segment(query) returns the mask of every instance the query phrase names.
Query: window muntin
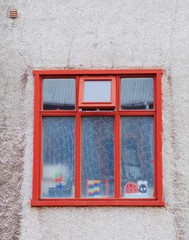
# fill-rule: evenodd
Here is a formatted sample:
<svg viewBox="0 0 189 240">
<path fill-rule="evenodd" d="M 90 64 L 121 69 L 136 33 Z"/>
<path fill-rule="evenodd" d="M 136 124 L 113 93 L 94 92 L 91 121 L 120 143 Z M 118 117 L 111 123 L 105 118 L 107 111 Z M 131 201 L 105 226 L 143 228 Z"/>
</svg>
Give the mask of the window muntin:
<svg viewBox="0 0 189 240">
<path fill-rule="evenodd" d="M 83 70 L 59 71 L 58 72 L 54 71 L 36 71 L 35 76 L 36 80 L 35 87 L 35 124 L 34 147 L 34 170 L 32 206 L 62 206 L 66 205 L 79 206 L 110 205 L 129 205 L 158 206 L 163 205 L 162 196 L 161 159 L 161 74 L 161 70 L 137 70 L 135 73 L 134 70 L 113 70 L 95 71 L 96 70 L 87 71 Z M 43 137 L 38 132 L 43 131 L 41 119 L 50 118 L 72 117 L 75 123 L 73 132 L 74 134 L 74 141 L 73 180 L 74 184 L 69 196 L 62 195 L 62 197 L 46 197 L 42 194 L 43 182 L 43 172 L 41 152 L 43 148 L 40 148 Z M 153 163 L 153 171 L 154 183 L 153 181 L 154 190 L 149 196 L 131 197 L 124 194 L 124 185 L 121 181 L 126 178 L 122 173 L 124 167 L 123 164 L 121 144 L 122 144 L 122 131 L 121 133 L 122 123 L 124 118 L 153 118 L 153 144 L 155 143 L 153 152 L 154 156 Z M 108 195 L 111 191 L 109 188 L 109 183 L 105 177 L 99 184 L 99 179 L 86 179 L 83 181 L 82 169 L 83 165 L 82 132 L 82 122 L 84 118 L 92 118 L 106 117 L 113 119 L 114 125 L 112 128 L 114 153 L 114 161 L 112 165 L 114 173 L 114 185 L 113 194 L 108 197 L 103 196 L 91 196 L 87 191 L 87 187 L 93 190 L 101 184 L 100 189 Z M 72 111 L 63 109 L 45 110 L 40 111 L 41 101 L 44 92 L 39 90 L 43 88 L 43 79 L 75 79 L 75 107 Z M 148 108 L 142 109 L 121 109 L 121 81 L 126 78 L 152 78 L 154 91 L 153 100 L 153 109 Z M 95 103 L 93 111 L 81 102 L 81 82 L 89 78 L 84 73 L 91 75 L 90 79 L 94 80 L 114 79 L 111 90 L 114 89 L 114 103 L 110 109 L 101 106 Z M 144 179 L 139 179 L 139 185 L 149 180 Z M 106 75 L 103 79 L 103 74 Z M 83 190 L 86 186 L 86 191 Z"/>
</svg>

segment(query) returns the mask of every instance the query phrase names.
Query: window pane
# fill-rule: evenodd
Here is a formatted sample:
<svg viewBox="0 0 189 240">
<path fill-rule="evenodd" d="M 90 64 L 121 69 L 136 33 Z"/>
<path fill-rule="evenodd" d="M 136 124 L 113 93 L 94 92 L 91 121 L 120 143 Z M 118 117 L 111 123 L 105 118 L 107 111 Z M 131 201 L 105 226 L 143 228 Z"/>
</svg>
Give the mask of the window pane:
<svg viewBox="0 0 189 240">
<path fill-rule="evenodd" d="M 43 162 L 42 160 L 43 165 L 42 188 L 42 198 L 61 198 L 74 197 L 74 129 L 75 121 L 73 117 L 44 117 L 43 120 L 43 144 L 42 148 L 43 150 L 42 154 Z"/>
<path fill-rule="evenodd" d="M 122 78 L 121 81 L 121 108 L 124 109 L 153 109 L 154 96 L 153 94 L 154 90 L 153 83 L 153 78 Z"/>
<path fill-rule="evenodd" d="M 152 198 L 154 191 L 154 142 L 153 135 L 154 137 L 153 117 L 122 117 L 121 120 L 121 185 L 122 197 L 127 198 Z"/>
<path fill-rule="evenodd" d="M 66 110 L 73 110 L 75 107 L 75 79 L 44 79 L 43 82 L 43 109 L 46 110 L 55 110 L 59 109 Z"/>
<path fill-rule="evenodd" d="M 84 81 L 84 102 L 110 102 L 111 100 L 111 81 Z"/>
<path fill-rule="evenodd" d="M 83 117 L 82 120 L 82 197 L 95 198 L 101 197 L 102 198 L 110 197 L 114 196 L 114 117 Z"/>
</svg>

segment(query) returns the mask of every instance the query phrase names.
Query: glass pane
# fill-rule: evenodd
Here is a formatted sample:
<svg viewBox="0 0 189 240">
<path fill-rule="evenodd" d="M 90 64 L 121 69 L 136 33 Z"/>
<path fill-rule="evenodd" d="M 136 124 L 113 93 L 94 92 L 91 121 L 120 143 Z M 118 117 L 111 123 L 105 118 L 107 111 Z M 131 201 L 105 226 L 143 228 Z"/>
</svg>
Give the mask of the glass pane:
<svg viewBox="0 0 189 240">
<path fill-rule="evenodd" d="M 84 81 L 84 102 L 110 102 L 111 100 L 111 81 Z"/>
<path fill-rule="evenodd" d="M 154 140 L 153 135 L 154 137 L 153 117 L 122 117 L 121 120 L 121 187 L 122 197 L 127 198 L 152 198 L 154 191 Z"/>
<path fill-rule="evenodd" d="M 154 93 L 153 78 L 122 78 L 121 81 L 121 109 L 153 109 L 154 96 L 153 91 Z"/>
<path fill-rule="evenodd" d="M 75 109 L 75 79 L 44 79 L 43 82 L 43 109 L 46 110 L 71 110 Z"/>
<path fill-rule="evenodd" d="M 75 119 L 72 117 L 44 117 L 43 120 L 43 147 L 42 158 L 43 158 L 42 195 L 43 198 L 63 198 L 74 197 L 74 133 Z"/>
<path fill-rule="evenodd" d="M 82 197 L 93 198 L 103 198 L 110 197 L 114 196 L 114 117 L 83 117 L 82 120 Z"/>
</svg>

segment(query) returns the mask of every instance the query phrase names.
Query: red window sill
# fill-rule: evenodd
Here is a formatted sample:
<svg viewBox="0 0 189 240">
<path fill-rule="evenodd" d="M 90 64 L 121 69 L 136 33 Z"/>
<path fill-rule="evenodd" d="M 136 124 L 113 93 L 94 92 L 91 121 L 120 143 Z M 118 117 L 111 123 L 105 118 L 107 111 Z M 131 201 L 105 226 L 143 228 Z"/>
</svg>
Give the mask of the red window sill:
<svg viewBox="0 0 189 240">
<path fill-rule="evenodd" d="M 161 207 L 165 206 L 165 204 L 163 200 L 152 200 L 154 199 L 144 200 L 121 200 L 123 199 L 117 200 L 99 200 L 97 199 L 93 200 L 89 199 L 83 200 L 72 200 L 74 199 L 58 200 L 59 199 L 49 201 L 49 199 L 41 200 L 31 200 L 31 206 L 34 207 L 52 206 L 57 207 L 66 206 L 70 207 L 71 206 L 77 207 L 76 206 L 101 206 L 136 206 L 140 207 L 144 206 L 148 207 Z"/>
</svg>

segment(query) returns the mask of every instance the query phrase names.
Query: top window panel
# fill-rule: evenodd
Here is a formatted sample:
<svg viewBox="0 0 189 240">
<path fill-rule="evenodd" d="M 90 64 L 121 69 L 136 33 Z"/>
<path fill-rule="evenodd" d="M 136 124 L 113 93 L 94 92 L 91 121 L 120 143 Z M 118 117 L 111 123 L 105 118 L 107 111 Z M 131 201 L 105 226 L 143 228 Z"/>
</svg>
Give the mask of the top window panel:
<svg viewBox="0 0 189 240">
<path fill-rule="evenodd" d="M 133 110 L 148 109 L 153 109 L 154 107 L 154 89 L 153 78 L 149 77 L 147 78 L 121 78 L 121 109 L 129 109 Z"/>
<path fill-rule="evenodd" d="M 75 79 L 73 78 L 63 78 L 57 79 L 59 78 L 55 79 L 43 79 L 43 110 L 74 110 L 75 108 Z"/>
<path fill-rule="evenodd" d="M 115 106 L 115 77 L 111 76 L 106 77 L 104 76 L 100 77 L 102 76 L 96 77 L 82 77 L 80 78 L 79 91 L 79 107 L 84 108 L 114 108 Z"/>
</svg>

